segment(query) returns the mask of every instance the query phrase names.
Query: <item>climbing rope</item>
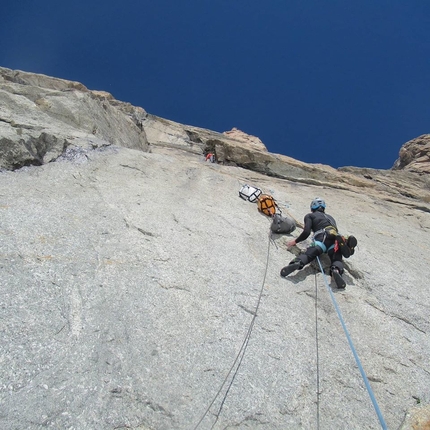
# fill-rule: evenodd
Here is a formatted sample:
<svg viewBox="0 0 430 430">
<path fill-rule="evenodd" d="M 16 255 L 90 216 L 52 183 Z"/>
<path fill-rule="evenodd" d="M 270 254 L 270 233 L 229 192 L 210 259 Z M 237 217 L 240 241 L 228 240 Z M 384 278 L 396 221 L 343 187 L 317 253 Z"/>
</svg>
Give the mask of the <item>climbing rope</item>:
<svg viewBox="0 0 430 430">
<path fill-rule="evenodd" d="M 317 271 L 315 274 L 315 330 L 316 352 L 316 394 L 317 416 L 317 430 L 319 430 L 320 426 L 320 384 L 319 353 L 319 344 L 318 335 L 319 331 L 318 324 L 318 296 Z"/>
<path fill-rule="evenodd" d="M 271 232 L 269 230 L 269 237 L 265 267 L 263 279 L 254 313 L 243 341 L 241 347 L 234 360 L 233 363 L 213 399 L 193 429 L 197 430 L 210 411 L 214 404 L 221 394 L 231 375 L 231 377 L 217 412 L 215 415 L 215 420 L 210 428 L 213 430 L 218 421 L 224 405 L 233 383 L 238 373 L 245 355 L 256 319 L 261 301 L 262 296 L 267 275 L 270 253 L 270 245 L 272 241 Z M 362 366 L 359 358 L 347 329 L 338 305 L 331 289 L 328 283 L 319 257 L 317 257 L 318 265 L 323 276 L 324 282 L 328 290 L 351 349 L 367 390 L 376 412 L 382 429 L 386 430 L 387 426 L 378 405 L 367 377 Z M 316 380 L 317 430 L 320 428 L 320 397 L 321 393 L 320 388 L 319 349 L 319 345 L 318 334 L 319 330 L 318 325 L 318 295 L 317 274 L 315 274 L 315 322 L 316 362 Z"/>
<path fill-rule="evenodd" d="M 359 358 L 348 331 L 333 293 L 327 281 L 326 273 L 325 275 L 319 256 L 317 260 L 326 286 L 328 290 L 337 313 L 343 329 L 347 338 L 349 345 L 354 356 L 355 360 L 365 384 L 367 390 L 376 412 L 381 425 L 382 429 L 386 430 L 387 426 L 378 405 L 367 377 L 362 366 Z"/>
<path fill-rule="evenodd" d="M 215 414 L 216 418 L 210 429 L 214 428 L 218 420 L 231 387 L 237 375 L 242 362 L 251 336 L 261 301 L 267 274 L 269 262 L 271 237 L 271 232 L 269 232 L 269 237 L 265 269 L 263 279 L 254 313 L 241 347 L 232 365 L 220 387 L 213 399 L 200 419 L 194 428 L 196 430 L 200 425 L 209 412 L 215 402 L 221 393 L 234 369 L 235 370 L 226 390 L 217 413 Z"/>
</svg>

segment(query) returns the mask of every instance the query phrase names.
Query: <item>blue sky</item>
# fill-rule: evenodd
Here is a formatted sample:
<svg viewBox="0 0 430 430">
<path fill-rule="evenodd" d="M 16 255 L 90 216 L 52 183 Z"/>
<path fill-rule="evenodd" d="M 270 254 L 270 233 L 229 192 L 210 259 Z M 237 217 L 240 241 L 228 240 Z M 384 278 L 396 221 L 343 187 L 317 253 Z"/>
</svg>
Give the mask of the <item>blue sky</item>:
<svg viewBox="0 0 430 430">
<path fill-rule="evenodd" d="M 0 28 L 0 66 L 79 81 L 90 89 L 109 91 L 116 98 L 144 108 L 149 113 L 182 123 L 222 132 L 235 127 L 260 138 L 271 152 L 284 154 L 305 162 L 327 164 L 334 167 L 352 166 L 388 169 L 394 164 L 401 146 L 409 140 L 430 131 L 430 0 L 265 0 L 156 0 L 114 1 L 77 0 L 70 2 L 56 0 L 30 1 L 2 1 L 2 24 Z"/>
</svg>

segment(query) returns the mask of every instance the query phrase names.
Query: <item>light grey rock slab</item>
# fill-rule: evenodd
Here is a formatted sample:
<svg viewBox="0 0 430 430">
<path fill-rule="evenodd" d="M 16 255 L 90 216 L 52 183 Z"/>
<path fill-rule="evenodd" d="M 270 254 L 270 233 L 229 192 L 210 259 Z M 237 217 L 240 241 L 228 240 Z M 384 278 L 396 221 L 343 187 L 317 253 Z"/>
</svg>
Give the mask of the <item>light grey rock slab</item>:
<svg viewBox="0 0 430 430">
<path fill-rule="evenodd" d="M 284 280 L 278 273 L 295 255 L 286 248 L 287 237 L 277 237 L 269 243 L 269 219 L 258 213 L 256 205 L 238 198 L 238 190 L 245 181 L 273 194 L 283 209 L 301 221 L 313 197 L 323 194 L 342 231 L 359 237 L 358 251 L 347 263 L 347 290 L 335 296 L 389 428 L 398 428 L 412 406 L 429 403 L 429 362 L 428 239 L 430 223 L 426 213 L 367 195 L 270 178 L 235 167 L 207 163 L 192 153 L 159 147 L 151 153 L 112 147 L 97 151 L 77 151 L 55 163 L 0 173 L 0 268 L 1 274 L 0 427 L 21 429 L 58 428 L 92 429 L 96 428 L 193 429 L 215 397 L 242 346 L 261 293 L 258 313 L 245 355 L 217 422 L 218 428 L 315 428 L 319 403 L 320 429 L 380 427 L 322 276 L 312 265 Z M 200 427 L 209 429 L 222 400 L 221 394 Z M 317 376 L 320 382 L 320 393 L 317 397 Z"/>
</svg>

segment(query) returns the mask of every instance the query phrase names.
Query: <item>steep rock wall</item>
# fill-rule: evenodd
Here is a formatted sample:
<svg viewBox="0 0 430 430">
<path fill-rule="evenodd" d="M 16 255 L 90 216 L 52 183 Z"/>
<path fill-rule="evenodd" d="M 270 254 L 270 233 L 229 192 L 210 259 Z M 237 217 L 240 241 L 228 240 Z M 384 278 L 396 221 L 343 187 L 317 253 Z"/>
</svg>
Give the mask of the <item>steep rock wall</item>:
<svg viewBox="0 0 430 430">
<path fill-rule="evenodd" d="M 430 395 L 428 294 L 430 222 L 424 176 L 409 172 L 348 168 L 336 170 L 327 166 L 311 165 L 265 151 L 263 147 L 247 147 L 248 140 L 168 121 L 145 113 L 139 126 L 123 112 L 124 105 L 111 99 L 107 112 L 128 124 L 118 143 L 145 138 L 145 145 L 132 149 L 101 139 L 106 144 L 90 145 L 87 126 L 73 125 L 70 131 L 62 121 L 52 135 L 56 139 L 74 135 L 74 143 L 38 167 L 30 166 L 12 171 L 13 157 L 0 173 L 0 236 L 1 306 L 0 427 L 22 429 L 56 428 L 193 429 L 203 416 L 200 428 L 212 428 L 223 396 L 216 396 L 252 328 L 246 353 L 214 428 L 260 429 L 337 428 L 381 428 L 328 291 L 333 291 L 388 428 L 417 429 L 428 427 Z M 301 221 L 313 196 L 323 195 L 342 232 L 358 236 L 358 252 L 346 262 L 347 291 L 338 293 L 314 264 L 284 280 L 278 273 L 307 243 L 289 251 L 285 242 L 293 236 L 268 236 L 270 220 L 257 212 L 256 205 L 238 198 L 238 189 L 246 182 L 274 195 L 283 212 Z M 46 86 L 45 79 L 74 100 L 78 96 L 61 80 L 24 74 L 26 85 Z M 21 114 L 19 125 L 32 125 L 34 110 L 17 109 Z M 216 148 L 220 164 L 204 163 L 204 152 Z M 50 119 L 37 125 L 43 129 L 52 127 Z M 27 106 L 27 97 L 14 99 Z"/>
</svg>

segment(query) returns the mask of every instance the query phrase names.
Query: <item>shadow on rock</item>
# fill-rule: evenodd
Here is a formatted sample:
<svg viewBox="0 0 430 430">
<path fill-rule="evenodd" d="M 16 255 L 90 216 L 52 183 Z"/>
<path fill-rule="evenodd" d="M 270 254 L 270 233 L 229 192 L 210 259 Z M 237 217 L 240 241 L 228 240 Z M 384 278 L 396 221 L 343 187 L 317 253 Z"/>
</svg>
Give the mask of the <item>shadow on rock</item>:
<svg viewBox="0 0 430 430">
<path fill-rule="evenodd" d="M 300 270 L 296 271 L 292 273 L 286 277 L 283 277 L 283 279 L 289 280 L 295 284 L 297 284 L 304 281 L 307 277 L 311 275 L 315 275 L 315 269 L 310 266 L 306 266 L 306 267 Z"/>
</svg>

